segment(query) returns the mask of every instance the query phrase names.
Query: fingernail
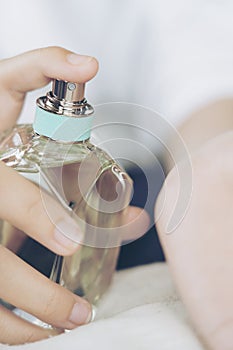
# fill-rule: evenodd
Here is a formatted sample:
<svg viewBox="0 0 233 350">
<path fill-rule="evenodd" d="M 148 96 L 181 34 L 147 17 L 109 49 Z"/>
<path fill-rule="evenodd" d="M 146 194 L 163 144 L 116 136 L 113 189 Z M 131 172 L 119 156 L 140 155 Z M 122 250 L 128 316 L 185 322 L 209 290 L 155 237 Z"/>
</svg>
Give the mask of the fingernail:
<svg viewBox="0 0 233 350">
<path fill-rule="evenodd" d="M 73 220 L 63 220 L 59 222 L 56 225 L 54 232 L 54 238 L 57 242 L 58 243 L 66 248 L 70 249 L 74 249 L 78 247 L 79 243 L 81 243 L 83 236 L 82 232 L 81 231 L 77 225 L 73 222 Z"/>
<path fill-rule="evenodd" d="M 69 321 L 77 325 L 85 324 L 90 322 L 92 318 L 92 315 L 91 306 L 90 306 L 86 303 L 76 303 L 73 308 L 70 315 Z"/>
<path fill-rule="evenodd" d="M 80 65 L 85 64 L 89 62 L 94 58 L 90 56 L 76 54 L 72 53 L 73 54 L 68 54 L 67 57 L 67 61 L 72 64 L 75 65 Z"/>
</svg>

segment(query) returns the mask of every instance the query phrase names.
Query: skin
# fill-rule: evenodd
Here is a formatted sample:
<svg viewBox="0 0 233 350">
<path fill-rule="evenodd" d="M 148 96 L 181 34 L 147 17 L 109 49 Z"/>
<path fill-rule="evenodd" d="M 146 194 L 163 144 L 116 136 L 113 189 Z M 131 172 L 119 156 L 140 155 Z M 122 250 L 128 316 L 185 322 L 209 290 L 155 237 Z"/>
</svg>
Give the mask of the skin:
<svg viewBox="0 0 233 350">
<path fill-rule="evenodd" d="M 72 329 L 90 321 L 91 315 L 91 306 L 84 300 L 62 287 L 49 280 L 24 262 L 3 246 L 0 246 L 0 297 L 12 304 L 32 314 L 57 328 L 56 330 L 48 330 L 40 328 L 21 319 L 0 305 L 0 343 L 17 344 L 36 341 L 61 332 L 64 328 Z M 1 130 L 11 127 L 16 123 L 24 102 L 25 96 L 27 92 L 41 87 L 49 83 L 52 78 L 76 82 L 86 82 L 94 77 L 98 69 L 98 63 L 96 59 L 88 56 L 74 55 L 70 51 L 57 47 L 50 47 L 29 52 L 0 62 L 0 104 L 5 106 L 0 111 Z M 49 218 L 43 205 L 39 189 L 32 183 L 4 164 L 0 162 L 0 196 L 5 199 L 0 201 L 0 218 L 7 221 L 56 253 L 62 255 L 70 255 L 79 249 L 79 245 L 64 237 L 59 230 L 59 222 L 65 222 L 66 228 L 74 230 L 81 236 L 81 232 L 75 223 L 71 220 L 57 203 L 51 203 L 54 209 L 53 223 Z M 128 232 L 135 232 L 136 237 L 140 232 L 145 232 L 149 221 L 147 214 L 138 208 L 128 208 L 125 214 L 125 222 Z M 53 200 L 49 197 L 48 202 Z"/>
<path fill-rule="evenodd" d="M 233 338 L 233 304 L 232 300 L 233 290 L 232 274 L 233 256 L 232 234 L 233 230 L 232 210 L 233 206 L 233 164 L 232 159 L 233 137 L 233 101 L 229 99 L 215 102 L 192 115 L 179 130 L 185 141 L 191 157 L 193 175 L 191 200 L 188 209 L 179 225 L 168 235 L 168 228 L 169 220 L 173 211 L 180 188 L 180 180 L 175 167 L 169 172 L 156 204 L 155 213 L 159 235 L 174 280 L 181 297 L 189 313 L 192 324 L 206 349 L 217 350 L 232 350 Z M 183 176 L 189 176 L 187 163 L 183 162 Z M 171 140 L 174 148 L 175 141 Z M 167 165 L 172 167 L 168 160 Z"/>
</svg>

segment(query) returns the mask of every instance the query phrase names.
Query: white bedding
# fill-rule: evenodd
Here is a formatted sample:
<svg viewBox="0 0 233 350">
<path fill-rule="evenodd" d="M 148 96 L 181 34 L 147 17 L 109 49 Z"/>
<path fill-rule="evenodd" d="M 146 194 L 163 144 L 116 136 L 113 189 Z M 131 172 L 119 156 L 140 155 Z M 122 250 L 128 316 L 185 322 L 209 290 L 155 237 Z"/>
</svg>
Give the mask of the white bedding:
<svg viewBox="0 0 233 350">
<path fill-rule="evenodd" d="M 68 333 L 39 342 L 17 346 L 12 346 L 11 349 L 33 350 L 37 350 L 41 349 L 46 350 L 72 350 L 76 349 L 85 350 L 95 349 L 108 350 L 120 349 L 135 350 L 153 349 L 164 350 L 179 350 L 183 349 L 194 350 L 204 350 L 191 328 L 184 308 L 177 296 L 168 271 L 166 264 L 150 264 L 152 265 L 143 266 L 118 272 L 116 274 L 112 286 L 102 300 L 98 309 L 96 319 L 93 323 L 79 328 Z M 0 350 L 10 349 L 5 345 L 0 345 Z"/>
</svg>

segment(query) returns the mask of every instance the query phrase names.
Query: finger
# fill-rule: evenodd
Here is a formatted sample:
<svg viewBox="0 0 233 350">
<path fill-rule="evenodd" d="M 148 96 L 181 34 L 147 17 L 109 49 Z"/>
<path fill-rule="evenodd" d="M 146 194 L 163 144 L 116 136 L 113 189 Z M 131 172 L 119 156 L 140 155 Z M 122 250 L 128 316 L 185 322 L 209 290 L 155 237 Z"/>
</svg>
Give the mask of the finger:
<svg viewBox="0 0 233 350">
<path fill-rule="evenodd" d="M 40 327 L 26 321 L 20 318 L 13 313 L 6 309 L 0 305 L 0 343 L 4 344 L 13 345 L 23 344 L 33 342 L 51 337 L 51 336 L 59 334 L 61 331 L 54 329 L 44 329 Z"/>
<path fill-rule="evenodd" d="M 48 279 L 23 261 L 18 257 L 3 246 L 0 247 L 0 297 L 9 303 L 35 316 L 41 320 L 58 328 L 67 329 L 72 329 L 82 324 L 89 322 L 91 318 L 91 307 L 87 301 L 73 294 L 66 289 Z M 27 281 L 27 283 L 22 283 L 22 281 Z"/>
<path fill-rule="evenodd" d="M 69 81 L 78 82 L 85 82 L 94 77 L 98 69 L 98 63 L 95 58 L 89 56 L 77 55 L 63 48 L 57 47 L 48 47 L 27 52 L 12 58 L 1 61 L 0 66 L 0 99 L 1 105 L 5 105 L 4 112 L 0 113 L 0 117 L 2 121 L 1 129 L 3 130 L 8 126 L 13 124 L 16 120 L 20 112 L 24 98 L 26 92 L 39 88 L 47 84 L 53 78 Z"/>
<path fill-rule="evenodd" d="M 33 89 L 39 88 L 48 83 L 51 78 L 66 80 L 76 82 L 78 83 L 87 81 L 94 77 L 97 72 L 98 64 L 95 58 L 88 56 L 74 54 L 73 52 L 59 47 L 48 47 L 27 52 L 17 56 L 7 59 L 1 62 L 1 82 L 5 87 L 14 91 L 24 93 Z"/>
<path fill-rule="evenodd" d="M 138 207 L 131 206 L 130 205 L 125 212 L 124 217 L 122 228 L 121 233 L 122 231 L 122 241 L 126 242 L 135 240 L 139 238 L 144 234 L 146 233 L 150 224 L 150 219 L 148 214 L 145 210 Z"/>
<path fill-rule="evenodd" d="M 27 234 L 54 252 L 60 255 L 70 255 L 79 247 L 77 242 L 81 242 L 83 235 L 77 224 L 72 220 L 61 206 L 52 198 L 48 194 L 43 194 L 43 202 L 42 199 L 40 189 L 34 184 L 26 179 L 14 170 L 6 166 L 4 163 L 0 162 L 0 196 L 5 200 L 0 202 L 0 217 Z M 66 238 L 68 234 L 73 240 Z M 1 238 L 4 242 L 4 237 Z"/>
</svg>

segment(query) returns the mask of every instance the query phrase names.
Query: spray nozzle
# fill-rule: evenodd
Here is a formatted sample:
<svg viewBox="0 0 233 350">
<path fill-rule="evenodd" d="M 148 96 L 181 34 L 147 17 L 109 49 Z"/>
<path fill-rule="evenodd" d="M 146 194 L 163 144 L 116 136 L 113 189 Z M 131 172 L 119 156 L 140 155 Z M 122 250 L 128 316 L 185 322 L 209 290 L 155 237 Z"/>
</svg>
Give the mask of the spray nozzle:
<svg viewBox="0 0 233 350">
<path fill-rule="evenodd" d="M 77 83 L 54 79 L 52 85 L 52 89 L 44 96 L 40 97 L 37 101 L 37 105 L 41 108 L 47 111 L 60 115 L 64 115 L 72 117 L 83 116 L 87 116 L 93 114 L 94 111 L 92 106 L 88 103 L 84 96 L 85 88 L 85 83 Z"/>
<path fill-rule="evenodd" d="M 75 103 L 82 101 L 84 98 L 85 87 L 85 83 L 77 83 L 64 81 L 56 79 L 54 79 L 53 82 L 52 89 L 52 93 L 56 98 L 60 100 L 64 100 L 68 103 Z"/>
</svg>

